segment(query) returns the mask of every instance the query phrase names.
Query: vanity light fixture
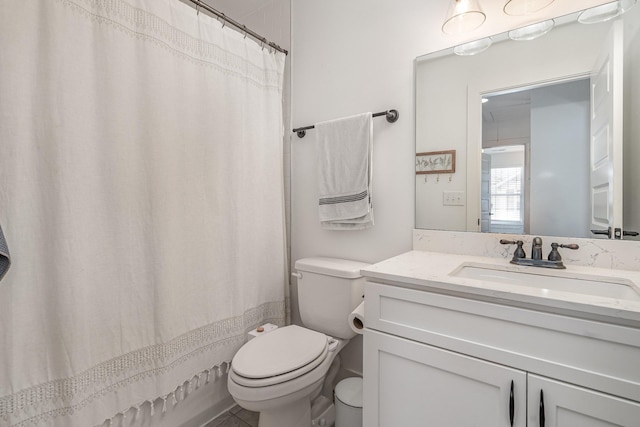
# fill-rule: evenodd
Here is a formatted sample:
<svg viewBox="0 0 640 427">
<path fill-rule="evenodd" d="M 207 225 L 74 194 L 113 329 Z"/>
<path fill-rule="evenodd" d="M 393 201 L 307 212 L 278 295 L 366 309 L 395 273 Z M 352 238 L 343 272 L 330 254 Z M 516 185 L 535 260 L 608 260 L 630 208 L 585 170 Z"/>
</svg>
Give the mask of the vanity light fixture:
<svg viewBox="0 0 640 427">
<path fill-rule="evenodd" d="M 469 56 L 477 54 L 484 51 L 490 47 L 492 43 L 491 37 L 481 39 L 477 40 L 456 46 L 455 46 L 453 50 L 456 55 L 465 56 Z"/>
<path fill-rule="evenodd" d="M 503 9 L 504 13 L 508 15 L 515 16 L 528 15 L 537 12 L 551 4 L 555 0 L 507 0 Z"/>
<path fill-rule="evenodd" d="M 623 14 L 636 4 L 637 0 L 619 0 L 613 2 L 594 7 L 581 12 L 578 17 L 578 22 L 585 24 L 589 24 L 605 22 Z"/>
<path fill-rule="evenodd" d="M 508 34 L 509 38 L 516 41 L 526 41 L 535 39 L 544 35 L 552 30 L 556 22 L 552 19 L 533 24 L 523 27 L 509 31 Z"/>
<path fill-rule="evenodd" d="M 448 10 L 442 29 L 443 33 L 454 35 L 469 32 L 477 28 L 484 23 L 486 16 L 480 7 L 478 0 L 453 0 Z"/>
</svg>

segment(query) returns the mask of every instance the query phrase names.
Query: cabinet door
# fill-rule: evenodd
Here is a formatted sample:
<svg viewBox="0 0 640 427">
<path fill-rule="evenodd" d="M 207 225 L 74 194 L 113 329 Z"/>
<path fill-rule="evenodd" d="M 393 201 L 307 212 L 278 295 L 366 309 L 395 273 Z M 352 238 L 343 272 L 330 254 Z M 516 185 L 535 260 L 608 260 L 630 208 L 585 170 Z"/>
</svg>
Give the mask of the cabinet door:
<svg viewBox="0 0 640 427">
<path fill-rule="evenodd" d="M 640 404 L 630 401 L 568 384 L 529 374 L 528 379 L 528 399 L 529 415 L 528 427 L 640 427 Z"/>
<path fill-rule="evenodd" d="M 512 425 L 510 421 L 510 406 L 513 401 L 513 426 L 526 427 L 526 373 L 416 342 L 366 329 L 364 337 L 364 380 L 363 425 L 370 427 L 412 427 L 416 426 L 433 427 L 508 427 Z"/>
</svg>

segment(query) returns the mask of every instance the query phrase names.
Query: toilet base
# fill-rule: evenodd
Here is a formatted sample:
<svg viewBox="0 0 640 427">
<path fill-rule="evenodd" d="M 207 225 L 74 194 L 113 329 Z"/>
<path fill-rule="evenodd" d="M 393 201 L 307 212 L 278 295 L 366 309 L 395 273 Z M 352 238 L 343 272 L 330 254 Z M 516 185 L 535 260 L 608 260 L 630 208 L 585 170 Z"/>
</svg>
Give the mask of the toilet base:
<svg viewBox="0 0 640 427">
<path fill-rule="evenodd" d="M 294 393 L 277 398 L 264 401 L 245 401 L 233 395 L 234 399 L 241 407 L 249 410 L 260 413 L 258 427 L 304 427 L 311 426 L 311 421 L 312 413 L 311 409 L 313 400 L 319 395 L 322 387 L 322 378 L 320 380 Z"/>
<path fill-rule="evenodd" d="M 313 401 L 311 409 L 311 427 L 334 427 L 336 416 L 336 411 L 335 406 L 331 400 L 321 394 Z"/>
<path fill-rule="evenodd" d="M 308 400 L 294 402 L 289 405 L 279 407 L 277 411 L 266 411 L 260 412 L 260 415 L 258 427 L 273 427 L 292 426 L 317 427 L 321 426 L 332 427 L 335 423 L 335 406 L 330 400 L 320 394 L 311 404 Z"/>
</svg>

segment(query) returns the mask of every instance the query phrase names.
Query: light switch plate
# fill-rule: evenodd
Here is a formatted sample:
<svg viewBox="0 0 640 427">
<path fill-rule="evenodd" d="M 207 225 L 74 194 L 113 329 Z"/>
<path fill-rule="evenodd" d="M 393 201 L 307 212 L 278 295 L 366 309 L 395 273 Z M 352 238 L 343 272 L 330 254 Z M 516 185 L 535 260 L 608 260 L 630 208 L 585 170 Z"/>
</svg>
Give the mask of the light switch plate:
<svg viewBox="0 0 640 427">
<path fill-rule="evenodd" d="M 443 206 L 465 206 L 465 191 L 443 191 Z"/>
</svg>

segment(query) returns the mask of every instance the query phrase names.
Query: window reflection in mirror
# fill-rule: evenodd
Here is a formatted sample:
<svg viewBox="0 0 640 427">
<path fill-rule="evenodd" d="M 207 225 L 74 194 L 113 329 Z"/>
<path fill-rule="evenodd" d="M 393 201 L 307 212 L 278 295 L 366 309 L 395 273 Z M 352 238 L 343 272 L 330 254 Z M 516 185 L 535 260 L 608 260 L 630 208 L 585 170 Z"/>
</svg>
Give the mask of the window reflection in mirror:
<svg viewBox="0 0 640 427">
<path fill-rule="evenodd" d="M 483 177 L 488 177 L 488 182 L 482 184 L 482 199 L 486 209 L 488 222 L 483 222 L 481 231 L 486 232 L 525 234 L 525 210 L 528 210 L 528 205 L 525 201 L 525 197 L 528 193 L 525 188 L 525 145 L 506 145 L 483 149 Z"/>
</svg>

